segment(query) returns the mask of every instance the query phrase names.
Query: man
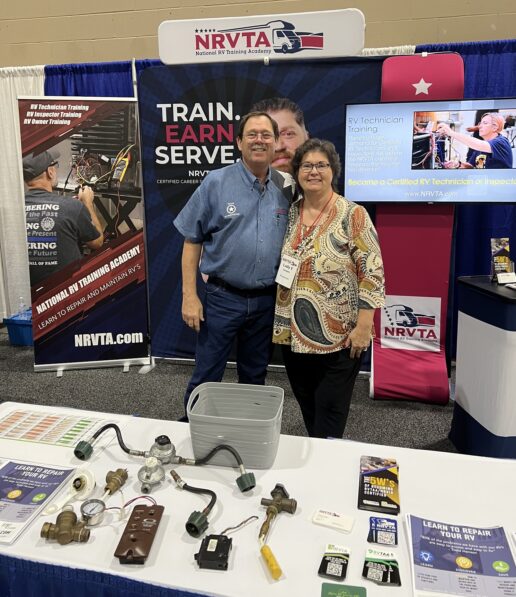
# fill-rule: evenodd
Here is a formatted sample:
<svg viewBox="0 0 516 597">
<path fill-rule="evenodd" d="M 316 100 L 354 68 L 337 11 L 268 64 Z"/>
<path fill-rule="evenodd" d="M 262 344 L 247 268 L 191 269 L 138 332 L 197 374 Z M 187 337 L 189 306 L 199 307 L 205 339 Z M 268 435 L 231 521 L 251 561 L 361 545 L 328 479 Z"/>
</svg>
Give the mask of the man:
<svg viewBox="0 0 516 597">
<path fill-rule="evenodd" d="M 453 131 L 450 126 L 445 123 L 440 123 L 436 133 L 448 136 L 453 140 L 462 143 L 472 150 L 469 154 L 466 162 L 456 161 L 445 162 L 444 168 L 481 169 L 492 169 L 513 168 L 513 159 L 511 146 L 507 138 L 501 134 L 504 128 L 505 120 L 501 113 L 491 112 L 483 115 L 478 127 L 478 133 L 480 138 Z"/>
<path fill-rule="evenodd" d="M 292 174 L 291 161 L 296 149 L 307 140 L 309 136 L 305 126 L 303 113 L 300 107 L 294 102 L 287 98 L 274 97 L 262 100 L 254 104 L 251 110 L 265 112 L 271 116 L 277 122 L 279 130 L 279 139 L 275 151 L 273 160 L 271 166 L 281 171 Z"/>
<path fill-rule="evenodd" d="M 91 188 L 86 187 L 79 190 L 78 199 L 59 195 L 52 190 L 57 186 L 57 173 L 59 153 L 55 148 L 35 155 L 33 152 L 23 159 L 23 174 L 27 189 L 25 196 L 26 224 L 31 283 L 32 287 L 48 276 L 82 257 L 82 244 L 92 249 L 100 248 L 103 243 L 103 231 L 93 205 L 94 194 Z"/>
<path fill-rule="evenodd" d="M 292 188 L 284 176 L 270 168 L 279 131 L 276 122 L 264 112 L 252 112 L 242 117 L 237 137 L 237 144 L 242 156 L 241 161 L 210 173 L 194 193 L 173 224 L 185 238 L 182 259 L 183 298 L 182 317 L 186 324 L 198 333 L 195 368 L 185 395 L 185 407 L 192 390 L 201 383 L 221 380 L 233 342 L 237 340 L 237 368 L 239 383 L 264 384 L 270 353 L 276 288 L 274 283 L 287 222 L 289 204 Z M 208 275 L 205 304 L 198 297 L 196 284 L 199 261 L 201 271 Z"/>
</svg>

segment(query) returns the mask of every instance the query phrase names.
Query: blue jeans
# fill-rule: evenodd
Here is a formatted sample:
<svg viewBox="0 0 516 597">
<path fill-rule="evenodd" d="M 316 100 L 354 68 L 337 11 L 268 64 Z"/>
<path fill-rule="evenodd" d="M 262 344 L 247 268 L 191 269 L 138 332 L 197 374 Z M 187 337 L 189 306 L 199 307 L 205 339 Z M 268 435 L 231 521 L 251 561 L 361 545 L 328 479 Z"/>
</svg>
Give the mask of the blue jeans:
<svg viewBox="0 0 516 597">
<path fill-rule="evenodd" d="M 274 287 L 262 294 L 253 295 L 252 290 L 247 297 L 207 281 L 204 311 L 204 318 L 197 338 L 195 367 L 184 397 L 185 410 L 190 395 L 197 385 L 206 382 L 218 382 L 222 380 L 227 361 L 235 339 L 237 343 L 237 371 L 239 383 L 264 385 L 272 347 L 272 333 L 274 316 L 275 294 Z"/>
</svg>

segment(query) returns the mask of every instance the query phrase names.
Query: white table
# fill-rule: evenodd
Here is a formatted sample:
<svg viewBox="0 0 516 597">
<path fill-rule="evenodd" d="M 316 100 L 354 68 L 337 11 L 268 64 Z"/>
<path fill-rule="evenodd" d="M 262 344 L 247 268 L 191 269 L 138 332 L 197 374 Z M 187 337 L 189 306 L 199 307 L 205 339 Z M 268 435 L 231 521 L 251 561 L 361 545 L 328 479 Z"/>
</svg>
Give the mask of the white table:
<svg viewBox="0 0 516 597">
<path fill-rule="evenodd" d="M 493 284 L 488 276 L 467 276 L 459 278 L 459 302 L 455 405 L 450 437 L 461 453 L 495 457 L 516 458 L 516 294 L 514 290 Z"/>
<path fill-rule="evenodd" d="M 93 529 L 89 542 L 62 546 L 44 541 L 39 535 L 43 521 L 55 522 L 55 516 L 38 518 L 13 545 L 0 547 L 2 555 L 36 562 L 103 572 L 161 586 L 205 594 L 238 597 L 295 596 L 320 596 L 322 582 L 329 582 L 316 575 L 326 543 L 332 542 L 351 547 L 351 557 L 345 584 L 367 587 L 367 597 L 412 595 L 408 552 L 404 525 L 399 515 L 400 543 L 394 550 L 398 557 L 402 581 L 401 588 L 381 587 L 360 577 L 367 544 L 369 513 L 357 509 L 359 459 L 362 454 L 396 458 L 400 468 L 401 514 L 411 513 L 439 521 L 483 526 L 504 525 L 508 533 L 516 530 L 514 499 L 516 491 L 516 465 L 514 461 L 408 449 L 343 441 L 281 436 L 277 457 L 272 470 L 254 470 L 258 486 L 248 494 L 241 494 L 236 487 L 237 472 L 231 468 L 179 466 L 177 470 L 184 480 L 191 485 L 210 488 L 217 493 L 218 500 L 209 518 L 208 533 L 218 533 L 256 513 L 260 519 L 231 534 L 233 543 L 228 572 L 200 570 L 194 560 L 201 541 L 187 535 L 184 525 L 192 510 L 202 510 L 207 503 L 207 498 L 176 489 L 167 469 L 166 483 L 150 494 L 166 509 L 150 556 L 144 566 L 123 566 L 113 555 L 126 522 L 115 522 Z M 148 449 L 158 434 L 169 435 L 179 455 L 193 457 L 188 424 L 90 412 L 120 423 L 126 444 L 133 449 Z M 271 580 L 260 558 L 257 536 L 265 511 L 260 502 L 278 482 L 284 484 L 290 495 L 299 502 L 296 515 L 282 513 L 276 518 L 269 536 L 269 543 L 285 575 L 278 581 Z M 129 471 L 129 479 L 123 490 L 124 500 L 140 494 L 140 485 L 135 474 L 144 462 L 121 452 L 112 430 L 105 433 L 112 439 L 107 447 L 95 449 L 88 464 L 96 476 L 99 496 L 108 470 L 124 467 Z M 80 466 L 71 449 L 34 443 L 0 439 L 0 457 L 47 464 Z M 355 526 L 349 535 L 311 523 L 312 514 L 320 507 L 356 517 Z M 15 408 L 62 413 L 78 413 L 71 409 L 40 407 L 6 402 L 0 406 L 0 418 Z M 119 506 L 121 498 L 115 494 L 107 505 Z"/>
</svg>

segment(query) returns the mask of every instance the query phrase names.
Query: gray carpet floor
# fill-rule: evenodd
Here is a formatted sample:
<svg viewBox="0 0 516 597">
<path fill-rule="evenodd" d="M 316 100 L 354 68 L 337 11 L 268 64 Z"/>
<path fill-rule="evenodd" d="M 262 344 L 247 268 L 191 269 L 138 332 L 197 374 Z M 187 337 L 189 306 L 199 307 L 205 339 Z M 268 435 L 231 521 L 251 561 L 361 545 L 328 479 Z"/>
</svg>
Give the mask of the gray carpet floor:
<svg viewBox="0 0 516 597">
<path fill-rule="evenodd" d="M 191 364 L 158 359 L 155 368 L 147 374 L 141 374 L 136 366 L 124 373 L 121 368 L 113 368 L 67 371 L 59 378 L 52 372 L 34 372 L 32 347 L 10 347 L 6 327 L 0 329 L 0 377 L 3 401 L 70 407 L 79 409 L 137 415 L 150 418 L 176 420 L 183 414 L 183 394 L 192 371 Z M 369 378 L 361 374 L 357 381 L 344 438 L 367 443 L 456 452 L 448 438 L 454 403 L 442 406 L 406 401 L 386 401 L 372 400 L 369 396 Z M 274 369 L 269 372 L 266 384 L 278 386 L 286 390 L 282 423 L 282 434 L 306 435 L 299 409 L 290 389 L 286 375 L 282 370 Z M 224 381 L 236 383 L 236 370 L 228 366 Z"/>
</svg>

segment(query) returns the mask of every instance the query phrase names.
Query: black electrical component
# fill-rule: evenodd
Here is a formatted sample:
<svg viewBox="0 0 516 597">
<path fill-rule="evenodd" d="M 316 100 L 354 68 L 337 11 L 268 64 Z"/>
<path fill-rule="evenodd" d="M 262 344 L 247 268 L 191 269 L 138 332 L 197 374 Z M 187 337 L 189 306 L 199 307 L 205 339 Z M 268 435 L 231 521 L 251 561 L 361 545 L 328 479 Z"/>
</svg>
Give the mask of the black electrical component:
<svg viewBox="0 0 516 597">
<path fill-rule="evenodd" d="M 228 565 L 229 553 L 232 547 L 232 539 L 225 535 L 221 534 L 219 535 L 209 535 L 202 540 L 199 552 L 193 556 L 201 569 L 204 568 L 218 570 L 228 570 Z"/>
</svg>

